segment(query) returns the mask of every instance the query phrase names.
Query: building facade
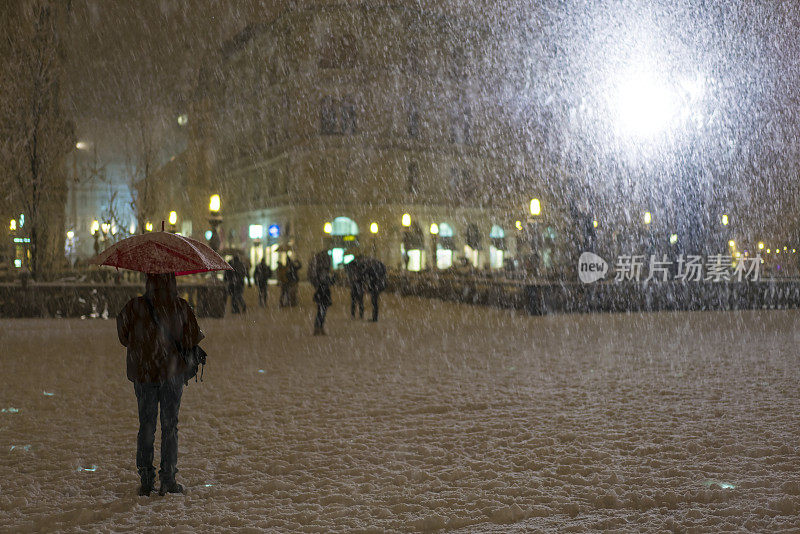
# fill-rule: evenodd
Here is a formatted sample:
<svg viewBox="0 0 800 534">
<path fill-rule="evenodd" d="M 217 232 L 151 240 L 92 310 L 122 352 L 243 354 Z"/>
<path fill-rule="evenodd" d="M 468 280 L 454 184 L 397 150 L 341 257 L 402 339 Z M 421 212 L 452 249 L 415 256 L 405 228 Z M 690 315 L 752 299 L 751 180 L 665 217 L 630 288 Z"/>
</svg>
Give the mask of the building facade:
<svg viewBox="0 0 800 534">
<path fill-rule="evenodd" d="M 208 200 L 213 193 L 222 197 L 221 248 L 243 251 L 254 263 L 264 254 L 273 265 L 287 249 L 303 260 L 322 249 L 330 250 L 335 267 L 359 252 L 379 257 L 391 267 L 418 270 L 468 264 L 480 269 L 501 269 L 509 259 L 520 259 L 539 243 L 551 248 L 552 256 L 535 255 L 540 262 L 556 256 L 554 236 L 564 234 L 566 210 L 551 181 L 559 177 L 548 171 L 525 129 L 516 125 L 500 97 L 514 83 L 521 69 L 496 60 L 518 57 L 480 18 L 378 3 L 328 3 L 316 6 L 287 8 L 271 23 L 250 26 L 235 37 L 201 70 L 188 114 L 189 140 L 182 168 L 151 176 L 161 203 L 183 204 L 195 238 L 209 237 Z M 183 198 L 176 198 L 168 183 L 186 183 Z M 154 208 L 154 218 L 167 217 L 167 206 Z M 530 211 L 531 199 L 537 199 L 538 211 Z"/>
</svg>

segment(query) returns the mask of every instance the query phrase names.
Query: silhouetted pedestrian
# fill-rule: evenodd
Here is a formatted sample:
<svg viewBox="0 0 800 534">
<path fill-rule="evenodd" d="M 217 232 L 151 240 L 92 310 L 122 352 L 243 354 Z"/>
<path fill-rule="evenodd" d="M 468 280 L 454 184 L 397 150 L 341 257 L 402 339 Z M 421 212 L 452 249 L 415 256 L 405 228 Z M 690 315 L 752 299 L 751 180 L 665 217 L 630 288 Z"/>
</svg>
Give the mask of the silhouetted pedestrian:
<svg viewBox="0 0 800 534">
<path fill-rule="evenodd" d="M 313 300 L 317 305 L 317 311 L 314 324 L 314 335 L 326 335 L 324 326 L 327 310 L 332 304 L 331 286 L 335 280 L 331 272 L 331 263 L 326 251 L 315 255 L 309 267 L 309 281 L 315 286 L 315 292 L 313 296 Z"/>
<path fill-rule="evenodd" d="M 272 275 L 272 271 L 269 265 L 266 264 L 265 258 L 262 258 L 260 262 L 255 267 L 253 275 L 254 281 L 257 287 L 259 298 L 259 306 L 266 307 L 268 301 L 267 299 L 268 281 Z"/>
<path fill-rule="evenodd" d="M 298 295 L 299 273 L 300 269 L 302 269 L 302 263 L 298 260 L 290 258 L 287 258 L 287 274 L 286 274 L 288 286 L 289 305 L 295 307 L 298 303 Z"/>
<path fill-rule="evenodd" d="M 231 296 L 232 302 L 232 313 L 236 314 L 246 312 L 246 305 L 243 297 L 244 287 L 244 281 L 246 274 L 244 264 L 238 256 L 234 256 L 230 266 L 234 269 L 225 271 L 224 277 L 228 287 L 228 291 Z"/>
<path fill-rule="evenodd" d="M 382 262 L 374 258 L 365 258 L 362 263 L 364 284 L 366 291 L 370 293 L 372 308 L 372 321 L 377 323 L 379 310 L 379 295 L 387 286 L 386 267 Z"/>
<path fill-rule="evenodd" d="M 347 275 L 350 288 L 351 303 L 350 308 L 351 317 L 355 318 L 356 307 L 359 312 L 359 317 L 363 319 L 364 313 L 364 278 L 362 258 L 357 257 L 345 265 L 345 271 Z"/>
</svg>

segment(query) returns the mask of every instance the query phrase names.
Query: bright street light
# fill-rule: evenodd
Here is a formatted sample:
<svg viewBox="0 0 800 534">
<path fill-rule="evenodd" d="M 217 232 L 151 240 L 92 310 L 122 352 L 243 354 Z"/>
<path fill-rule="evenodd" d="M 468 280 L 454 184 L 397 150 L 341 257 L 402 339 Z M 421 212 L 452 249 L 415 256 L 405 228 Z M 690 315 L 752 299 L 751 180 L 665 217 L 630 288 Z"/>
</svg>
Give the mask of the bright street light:
<svg viewBox="0 0 800 534">
<path fill-rule="evenodd" d="M 643 221 L 644 220 L 644 225 L 649 225 L 652 221 L 652 217 L 650 212 L 648 211 L 644 213 Z"/>
<path fill-rule="evenodd" d="M 170 211 L 168 220 L 170 225 L 175 225 L 177 222 L 177 215 L 176 211 Z"/>
<path fill-rule="evenodd" d="M 379 229 L 378 226 L 379 225 L 375 222 L 372 222 L 370 225 L 370 232 L 373 234 L 377 234 Z"/>
<path fill-rule="evenodd" d="M 219 194 L 215 194 L 210 197 L 209 204 L 209 210 L 213 213 L 219 212 L 221 207 L 221 202 Z"/>
<path fill-rule="evenodd" d="M 437 224 L 436 223 L 432 223 L 430 227 L 430 233 L 433 235 L 437 235 L 439 232 L 439 228 Z"/>
<path fill-rule="evenodd" d="M 325 222 L 324 225 L 323 229 L 324 233 L 329 234 L 332 232 L 332 224 L 329 222 Z"/>
<path fill-rule="evenodd" d="M 539 199 L 537 198 L 533 198 L 530 202 L 530 214 L 536 216 L 541 214 L 541 204 Z"/>
<path fill-rule="evenodd" d="M 402 215 L 401 223 L 402 221 L 402 226 L 407 227 L 409 227 L 411 223 L 411 219 L 410 214 L 406 213 Z"/>
</svg>

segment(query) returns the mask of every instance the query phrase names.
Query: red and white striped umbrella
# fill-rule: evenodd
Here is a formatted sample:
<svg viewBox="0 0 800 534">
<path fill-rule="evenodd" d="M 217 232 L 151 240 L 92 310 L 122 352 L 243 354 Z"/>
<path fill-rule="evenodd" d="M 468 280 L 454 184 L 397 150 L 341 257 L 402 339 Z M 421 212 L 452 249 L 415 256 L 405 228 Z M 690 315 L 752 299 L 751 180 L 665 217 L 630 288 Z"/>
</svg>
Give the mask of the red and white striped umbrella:
<svg viewBox="0 0 800 534">
<path fill-rule="evenodd" d="M 199 241 L 184 236 L 162 231 L 135 235 L 115 243 L 93 258 L 88 262 L 97 265 L 105 265 L 152 274 L 174 273 L 178 276 L 217 270 L 232 270 L 231 266 L 218 254 L 207 245 Z"/>
</svg>

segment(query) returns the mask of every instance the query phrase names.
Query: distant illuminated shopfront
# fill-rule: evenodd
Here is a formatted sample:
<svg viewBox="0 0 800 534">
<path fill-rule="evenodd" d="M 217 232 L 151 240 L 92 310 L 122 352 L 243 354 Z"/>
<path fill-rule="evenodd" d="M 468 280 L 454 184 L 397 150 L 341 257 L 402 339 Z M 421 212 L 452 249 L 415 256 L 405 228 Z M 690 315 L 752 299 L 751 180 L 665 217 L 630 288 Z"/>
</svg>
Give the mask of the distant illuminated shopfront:
<svg viewBox="0 0 800 534">
<path fill-rule="evenodd" d="M 359 229 L 357 223 L 348 217 L 337 217 L 332 222 L 330 228 L 330 236 L 328 240 L 328 248 L 330 251 L 333 269 L 338 269 L 353 259 L 354 255 L 358 252 L 359 244 L 358 238 L 359 234 Z"/>
<path fill-rule="evenodd" d="M 453 264 L 453 250 L 455 249 L 454 238 L 454 234 L 451 226 L 447 223 L 442 223 L 438 225 L 439 229 L 439 235 L 436 254 L 437 269 L 449 269 Z"/>
</svg>

